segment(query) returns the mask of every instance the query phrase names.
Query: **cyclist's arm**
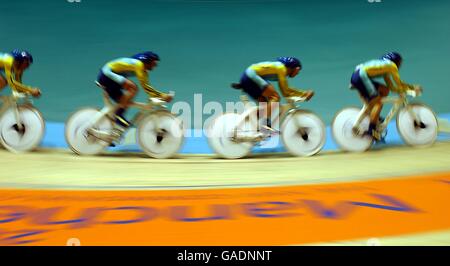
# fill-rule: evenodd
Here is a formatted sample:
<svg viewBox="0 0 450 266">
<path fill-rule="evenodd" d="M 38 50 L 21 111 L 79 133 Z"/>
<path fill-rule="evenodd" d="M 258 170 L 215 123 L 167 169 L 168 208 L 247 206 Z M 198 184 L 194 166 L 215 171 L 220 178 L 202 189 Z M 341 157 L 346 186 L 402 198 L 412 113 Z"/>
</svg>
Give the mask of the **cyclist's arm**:
<svg viewBox="0 0 450 266">
<path fill-rule="evenodd" d="M 278 67 L 277 70 L 278 79 L 280 90 L 283 96 L 286 97 L 291 97 L 295 96 L 302 97 L 306 96 L 307 92 L 299 89 L 289 87 L 288 84 L 286 76 L 286 71 L 285 67 Z"/>
<path fill-rule="evenodd" d="M 137 69 L 136 74 L 137 77 L 141 85 L 144 90 L 150 97 L 161 98 L 165 96 L 166 96 L 166 94 L 159 91 L 154 88 L 149 84 L 148 75 L 148 74 L 143 65 L 142 63 L 142 66 Z"/>
<path fill-rule="evenodd" d="M 277 67 L 278 83 L 279 87 L 281 92 L 284 97 L 288 97 L 291 90 L 288 86 L 288 84 L 286 76 L 286 69 L 283 65 L 283 67 Z"/>
<path fill-rule="evenodd" d="M 389 90 L 391 90 L 394 86 L 392 81 L 388 75 L 386 75 L 385 77 L 384 75 L 384 80 Z"/>
<path fill-rule="evenodd" d="M 389 89 L 395 92 L 399 93 L 403 93 L 407 91 L 408 90 L 414 90 L 413 86 L 409 84 L 403 82 L 400 78 L 400 76 L 398 72 L 398 68 L 394 66 L 389 66 L 387 69 L 387 75 L 385 75 L 384 79 Z"/>
<path fill-rule="evenodd" d="M 31 94 L 33 90 L 33 88 L 29 86 L 22 84 L 21 80 L 23 72 L 23 71 L 18 72 L 14 73 L 12 66 L 12 64 L 7 64 L 5 67 L 5 72 L 7 81 L 12 90 L 23 93 Z"/>
<path fill-rule="evenodd" d="M 287 88 L 284 94 L 282 95 L 285 97 L 295 97 L 293 96 L 300 97 L 306 97 L 308 94 L 308 92 L 304 90 L 301 90 L 293 88 Z"/>
</svg>

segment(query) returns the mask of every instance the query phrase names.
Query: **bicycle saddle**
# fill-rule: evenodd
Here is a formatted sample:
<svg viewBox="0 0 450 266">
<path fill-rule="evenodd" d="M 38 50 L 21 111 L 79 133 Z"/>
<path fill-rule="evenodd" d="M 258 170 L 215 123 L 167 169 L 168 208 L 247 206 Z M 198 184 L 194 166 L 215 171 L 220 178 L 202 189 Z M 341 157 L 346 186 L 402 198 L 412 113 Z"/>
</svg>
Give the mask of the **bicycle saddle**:
<svg viewBox="0 0 450 266">
<path fill-rule="evenodd" d="M 241 84 L 239 83 L 232 83 L 231 86 L 233 89 L 242 90 L 243 88 Z"/>
</svg>

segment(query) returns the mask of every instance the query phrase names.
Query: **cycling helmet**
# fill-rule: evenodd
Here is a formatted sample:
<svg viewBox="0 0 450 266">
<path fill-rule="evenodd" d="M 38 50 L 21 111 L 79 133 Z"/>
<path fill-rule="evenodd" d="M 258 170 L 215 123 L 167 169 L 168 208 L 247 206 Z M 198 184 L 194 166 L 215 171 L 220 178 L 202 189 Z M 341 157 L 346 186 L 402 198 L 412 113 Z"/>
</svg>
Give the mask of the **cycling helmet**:
<svg viewBox="0 0 450 266">
<path fill-rule="evenodd" d="M 150 51 L 145 52 L 139 53 L 131 57 L 133 58 L 141 61 L 144 63 L 149 63 L 153 61 L 160 61 L 160 60 L 159 56 L 155 53 Z"/>
<path fill-rule="evenodd" d="M 395 52 L 389 52 L 381 57 L 381 59 L 393 61 L 398 67 L 401 62 L 402 62 L 403 58 L 402 57 L 399 53 Z"/>
<path fill-rule="evenodd" d="M 33 59 L 32 55 L 28 52 L 23 50 L 17 49 L 16 49 L 12 51 L 11 54 L 16 61 L 21 62 L 28 61 L 30 64 L 33 63 Z"/>
<path fill-rule="evenodd" d="M 278 61 L 284 64 L 286 67 L 291 68 L 302 67 L 300 60 L 294 57 L 278 57 L 277 60 Z"/>
</svg>

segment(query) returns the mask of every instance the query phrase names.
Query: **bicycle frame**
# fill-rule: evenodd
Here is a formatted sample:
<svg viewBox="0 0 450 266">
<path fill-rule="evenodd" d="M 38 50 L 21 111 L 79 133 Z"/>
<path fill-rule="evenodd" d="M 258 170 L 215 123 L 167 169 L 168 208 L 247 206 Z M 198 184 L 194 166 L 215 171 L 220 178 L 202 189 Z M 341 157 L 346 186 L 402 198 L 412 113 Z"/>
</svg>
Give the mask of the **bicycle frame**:
<svg viewBox="0 0 450 266">
<path fill-rule="evenodd" d="M 150 98 L 150 102 L 148 103 L 133 102 L 128 108 L 136 108 L 140 111 L 135 115 L 131 121 L 132 124 L 137 124 L 144 116 L 158 111 L 162 111 L 169 112 L 164 104 L 167 102 L 165 102 L 156 98 Z M 100 111 L 93 119 L 90 128 L 95 127 L 105 116 L 112 121 L 114 126 L 115 126 L 113 115 L 117 109 L 117 105 L 112 102 L 107 94 L 104 91 L 103 95 L 104 107 Z"/>
<path fill-rule="evenodd" d="M 401 109 L 406 108 L 415 121 L 418 123 L 419 121 L 414 112 L 413 113 L 409 107 L 408 109 L 408 104 L 407 93 L 402 93 L 397 97 L 386 97 L 381 100 L 383 104 L 390 103 L 394 104 L 383 122 L 379 126 L 380 133 L 386 129 L 388 124 Z M 354 127 L 358 128 L 365 117 L 368 116 L 371 109 L 369 105 L 365 104 L 362 109 L 355 123 Z M 414 98 L 416 95 L 411 94 Z"/>
<path fill-rule="evenodd" d="M 247 95 L 241 95 L 241 100 L 246 107 L 246 111 L 240 115 L 240 118 L 234 130 L 234 137 L 236 140 L 238 131 L 237 130 L 246 120 L 250 118 L 251 122 L 256 122 L 250 117 L 257 117 L 258 113 L 263 108 L 260 106 L 254 106 L 250 108 L 247 107 L 249 102 Z M 296 111 L 300 108 L 298 103 L 305 101 L 305 98 L 297 97 L 287 98 L 287 103 L 280 106 L 278 114 L 273 120 L 270 121 L 274 124 L 282 117 Z M 258 121 L 254 124 L 255 128 L 258 128 Z"/>
</svg>

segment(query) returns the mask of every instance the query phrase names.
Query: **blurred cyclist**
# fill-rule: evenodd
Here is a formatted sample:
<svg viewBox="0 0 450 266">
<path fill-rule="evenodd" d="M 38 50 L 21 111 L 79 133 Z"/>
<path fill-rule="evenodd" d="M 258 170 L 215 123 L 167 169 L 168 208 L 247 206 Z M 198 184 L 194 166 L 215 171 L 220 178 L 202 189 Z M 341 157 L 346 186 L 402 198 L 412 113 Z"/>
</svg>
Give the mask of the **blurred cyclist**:
<svg viewBox="0 0 450 266">
<path fill-rule="evenodd" d="M 108 62 L 101 70 L 98 76 L 97 81 L 114 101 L 118 103 L 116 111 L 116 123 L 124 129 L 130 125 L 128 121 L 124 118 L 124 113 L 137 93 L 138 88 L 135 83 L 128 79 L 129 76 L 136 76 L 145 92 L 152 98 L 159 98 L 169 103 L 172 99 L 171 95 L 160 92 L 149 85 L 147 70 L 151 70 L 155 68 L 160 60 L 159 56 L 155 53 L 149 51 L 137 54 L 131 57 L 121 58 Z"/>
<path fill-rule="evenodd" d="M 29 52 L 16 49 L 10 53 L 4 54 L 0 53 L 0 90 L 9 85 L 13 91 L 29 94 L 35 97 L 39 97 L 41 93 L 39 89 L 30 87 L 22 84 L 22 79 L 23 73 L 33 62 L 33 57 Z M 3 70 L 5 73 L 6 78 L 2 74 Z"/>
<path fill-rule="evenodd" d="M 233 83 L 231 86 L 236 89 L 241 89 L 257 101 L 267 103 L 267 110 L 261 110 L 265 113 L 267 113 L 266 119 L 267 123 L 264 127 L 270 130 L 272 126 L 271 123 L 272 104 L 280 102 L 280 97 L 275 88 L 269 81 L 277 81 L 282 94 L 285 97 L 290 97 L 297 96 L 306 98 L 307 101 L 314 95 L 314 91 L 301 91 L 288 87 L 287 77 L 293 78 L 298 75 L 302 68 L 301 62 L 296 57 L 279 57 L 276 61 L 268 62 L 263 62 L 251 65 L 246 70 L 242 75 L 239 83 Z"/>
<path fill-rule="evenodd" d="M 422 91 L 421 87 L 416 85 L 412 85 L 405 83 L 401 80 L 398 72 L 403 60 L 401 55 L 396 52 L 391 52 L 384 55 L 379 60 L 374 60 L 358 65 L 351 78 L 351 88 L 355 88 L 357 89 L 364 104 L 369 106 L 370 125 L 367 134 L 373 137 L 377 141 L 382 140 L 381 133 L 377 129 L 378 124 L 380 121 L 380 113 L 383 107 L 382 98 L 388 96 L 390 91 L 401 93 L 411 90 L 418 94 Z M 383 78 L 386 84 L 382 84 L 374 80 L 376 78 Z"/>
</svg>

